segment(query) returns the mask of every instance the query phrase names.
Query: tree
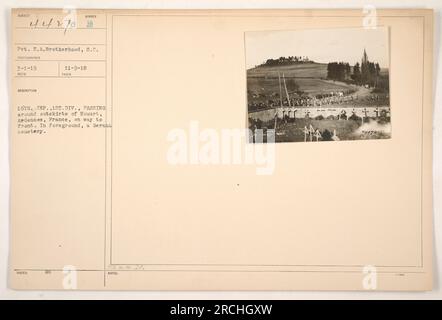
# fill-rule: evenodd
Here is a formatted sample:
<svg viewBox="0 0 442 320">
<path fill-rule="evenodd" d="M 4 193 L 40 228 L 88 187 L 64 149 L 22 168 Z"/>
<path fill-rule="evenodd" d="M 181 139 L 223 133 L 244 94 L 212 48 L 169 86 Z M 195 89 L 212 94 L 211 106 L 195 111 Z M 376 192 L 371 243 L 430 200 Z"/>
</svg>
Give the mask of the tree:
<svg viewBox="0 0 442 320">
<path fill-rule="evenodd" d="M 381 82 L 381 77 L 380 73 L 381 69 L 379 63 L 371 62 L 368 57 L 366 50 L 364 48 L 363 56 L 362 56 L 360 68 L 358 63 L 354 66 L 352 78 L 356 81 L 355 82 L 361 85 L 368 85 L 377 89 L 381 89 L 379 87 L 381 84 L 383 90 L 389 84 L 382 80 Z"/>
<path fill-rule="evenodd" d="M 352 77 L 354 81 L 358 84 L 360 84 L 361 80 L 361 74 L 360 65 L 358 62 L 354 65 L 353 70 L 353 75 Z"/>
<path fill-rule="evenodd" d="M 349 64 L 344 62 L 332 62 L 327 65 L 327 78 L 340 81 L 344 81 L 349 79 L 350 77 L 350 73 L 351 69 Z"/>
<path fill-rule="evenodd" d="M 380 74 L 381 69 L 379 65 L 379 63 L 376 63 L 375 67 L 376 69 L 376 75 L 379 76 Z"/>
<path fill-rule="evenodd" d="M 346 63 L 345 68 L 345 77 L 346 79 L 350 79 L 351 77 L 351 68 L 349 63 Z"/>
<path fill-rule="evenodd" d="M 261 65 L 268 66 L 287 65 L 301 63 L 309 63 L 314 61 L 309 60 L 307 56 L 303 60 L 300 55 L 299 57 L 296 56 L 290 56 L 286 57 L 282 56 L 276 59 L 268 59 Z"/>
</svg>

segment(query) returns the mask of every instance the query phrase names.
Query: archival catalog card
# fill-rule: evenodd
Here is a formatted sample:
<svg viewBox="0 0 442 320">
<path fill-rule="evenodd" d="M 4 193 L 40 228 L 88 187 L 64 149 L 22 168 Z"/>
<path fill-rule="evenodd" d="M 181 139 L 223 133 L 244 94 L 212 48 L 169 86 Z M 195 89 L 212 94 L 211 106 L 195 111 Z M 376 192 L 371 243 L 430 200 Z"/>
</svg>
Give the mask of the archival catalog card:
<svg viewBox="0 0 442 320">
<path fill-rule="evenodd" d="M 190 290 L 432 290 L 432 71 L 433 12 L 429 10 L 205 10 L 105 10 L 13 9 L 11 13 L 11 224 L 10 287 L 15 289 Z"/>
</svg>

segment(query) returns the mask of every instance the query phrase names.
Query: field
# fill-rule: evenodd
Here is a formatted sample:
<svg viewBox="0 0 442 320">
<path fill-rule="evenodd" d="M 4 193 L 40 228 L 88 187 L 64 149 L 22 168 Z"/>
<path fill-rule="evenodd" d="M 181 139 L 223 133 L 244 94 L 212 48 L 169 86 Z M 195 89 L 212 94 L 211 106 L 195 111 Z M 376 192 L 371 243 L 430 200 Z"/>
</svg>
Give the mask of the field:
<svg viewBox="0 0 442 320">
<path fill-rule="evenodd" d="M 341 82 L 335 82 L 330 80 L 310 78 L 295 78 L 295 82 L 299 85 L 299 90 L 307 94 L 316 94 L 324 92 L 336 91 L 345 90 L 355 90 L 356 86 L 349 85 Z M 278 77 L 273 75 L 272 77 L 247 77 L 247 86 L 251 93 L 261 94 L 261 98 L 265 99 L 272 96 L 272 94 L 279 91 L 279 86 Z M 289 90 L 290 94 L 294 93 L 293 90 Z M 290 79 L 289 77 L 285 76 L 286 79 Z"/>
<path fill-rule="evenodd" d="M 374 139 L 389 138 L 391 134 L 388 93 L 382 93 L 376 92 L 371 88 L 347 82 L 335 81 L 327 79 L 327 64 L 311 63 L 296 64 L 275 66 L 261 66 L 247 70 L 247 88 L 249 108 L 249 121 L 248 125 L 250 129 L 273 129 L 275 124 L 275 111 L 280 105 L 279 91 L 282 90 L 284 100 L 286 95 L 284 87 L 279 85 L 279 77 L 283 74 L 288 87 L 287 92 L 294 101 L 292 105 L 297 109 L 295 115 L 296 121 L 277 119 L 276 134 L 275 138 L 276 142 L 287 142 Z M 310 102 L 302 105 L 295 104 L 297 99 L 304 102 L 318 98 L 322 101 L 318 104 Z M 323 100 L 322 96 L 332 96 L 334 100 Z M 388 77 L 388 71 L 382 70 L 383 77 Z M 337 116 L 345 111 L 346 117 Z M 284 106 L 288 109 L 288 102 L 284 101 Z M 305 133 L 307 127 L 311 133 Z M 341 98 L 336 98 L 339 92 Z"/>
<path fill-rule="evenodd" d="M 297 119 L 294 123 L 279 123 L 277 127 L 275 139 L 276 142 L 297 142 L 310 141 L 310 136 L 304 134 L 304 128 L 308 128 L 311 126 L 320 132 L 322 136 L 318 141 L 331 141 L 333 133 L 336 132 L 338 140 L 382 139 L 390 137 L 390 129 L 389 124 L 383 124 L 376 120 L 370 119 L 362 126 L 360 121 L 346 120 L 331 120 Z M 274 121 L 268 121 L 262 124 L 264 129 L 274 129 Z M 318 140 L 313 136 L 312 141 L 316 142 Z"/>
<path fill-rule="evenodd" d="M 261 66 L 247 70 L 247 77 L 268 77 L 270 76 L 277 77 L 277 72 L 284 73 L 286 77 L 307 78 L 327 78 L 327 64 L 313 63 L 303 63 L 305 64 L 300 64 L 277 66 Z"/>
<path fill-rule="evenodd" d="M 304 133 L 303 131 L 304 127 L 308 127 L 311 125 L 323 133 L 326 129 L 333 133 L 333 129 L 336 129 L 336 131 L 340 132 L 340 139 L 345 140 L 353 140 L 357 137 L 352 134 L 359 126 L 356 121 L 336 120 L 313 120 L 301 119 L 293 124 L 289 124 L 277 131 L 278 133 L 276 140 L 279 142 L 300 141 L 304 141 Z M 313 142 L 317 139 L 313 138 Z"/>
<path fill-rule="evenodd" d="M 247 70 L 247 82 L 248 102 L 256 102 L 258 103 L 278 99 L 279 95 L 279 89 L 278 72 L 281 76 L 283 73 L 287 82 L 294 80 L 297 86 L 296 92 L 304 95 L 313 96 L 326 93 L 341 91 L 353 92 L 361 98 L 365 98 L 371 94 L 371 90 L 367 89 L 363 87 L 348 83 L 339 81 L 327 80 L 327 64 L 315 63 L 309 63 L 275 66 L 260 66 Z M 295 89 L 288 87 L 289 94 L 295 94 Z M 388 75 L 388 70 L 382 70 L 381 73 L 384 76 Z M 356 102 L 356 107 L 358 103 L 362 104 L 363 100 Z"/>
</svg>

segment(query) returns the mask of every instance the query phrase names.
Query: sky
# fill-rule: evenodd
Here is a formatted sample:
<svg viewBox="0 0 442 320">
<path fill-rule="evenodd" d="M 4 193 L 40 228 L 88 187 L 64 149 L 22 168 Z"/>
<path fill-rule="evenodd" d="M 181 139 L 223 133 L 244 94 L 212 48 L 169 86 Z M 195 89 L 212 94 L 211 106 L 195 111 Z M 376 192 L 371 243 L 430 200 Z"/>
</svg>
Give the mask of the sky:
<svg viewBox="0 0 442 320">
<path fill-rule="evenodd" d="M 353 65 L 357 62 L 360 63 L 364 48 L 366 49 L 369 60 L 380 64 L 381 68 L 388 68 L 389 64 L 388 49 L 389 45 L 388 36 L 388 28 L 384 27 L 379 27 L 375 29 L 353 28 L 322 29 L 279 31 L 266 31 L 246 32 L 245 38 L 246 46 L 246 61 L 247 69 L 251 68 L 262 63 L 269 58 L 278 58 L 282 56 L 308 56 L 310 60 L 317 62 L 324 63 L 336 61 L 342 61 L 347 62 Z"/>
</svg>

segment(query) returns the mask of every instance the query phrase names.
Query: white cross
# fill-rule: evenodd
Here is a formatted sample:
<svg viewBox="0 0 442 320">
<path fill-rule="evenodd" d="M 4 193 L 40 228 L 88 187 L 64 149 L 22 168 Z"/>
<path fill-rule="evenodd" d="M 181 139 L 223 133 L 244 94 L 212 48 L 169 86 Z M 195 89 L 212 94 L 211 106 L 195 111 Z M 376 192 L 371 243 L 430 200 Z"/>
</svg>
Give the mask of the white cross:
<svg viewBox="0 0 442 320">
<path fill-rule="evenodd" d="M 321 138 L 322 138 L 322 136 L 318 129 L 317 129 L 315 133 L 316 141 L 320 140 L 318 139 Z"/>
<path fill-rule="evenodd" d="M 308 141 L 307 140 L 307 134 L 309 134 L 309 131 L 305 125 L 303 132 L 304 132 L 304 142 Z"/>
</svg>

